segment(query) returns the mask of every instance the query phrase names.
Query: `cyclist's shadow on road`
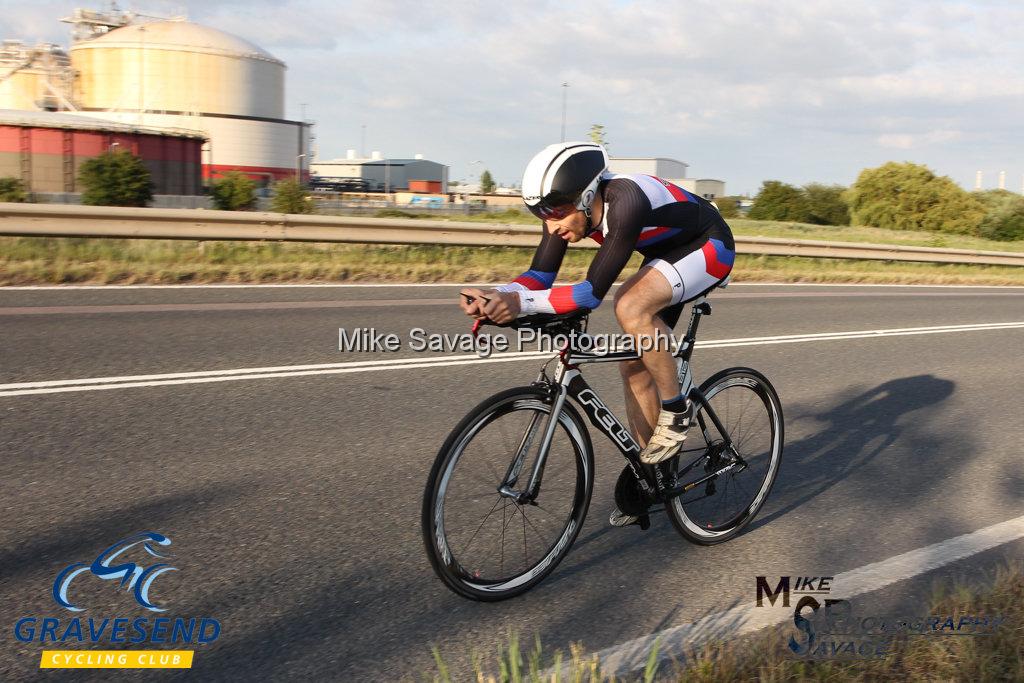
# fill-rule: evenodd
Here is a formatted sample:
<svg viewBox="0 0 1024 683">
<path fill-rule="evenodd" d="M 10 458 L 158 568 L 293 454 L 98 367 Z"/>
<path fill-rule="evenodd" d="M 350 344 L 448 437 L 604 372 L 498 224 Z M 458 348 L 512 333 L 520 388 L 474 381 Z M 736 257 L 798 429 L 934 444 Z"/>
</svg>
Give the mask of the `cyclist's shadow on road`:
<svg viewBox="0 0 1024 683">
<path fill-rule="evenodd" d="M 898 441 L 912 442 L 916 452 L 938 452 L 945 440 L 942 435 L 930 433 L 921 427 L 922 414 L 910 419 L 909 414 L 933 407 L 949 398 L 955 390 L 955 382 L 930 375 L 920 375 L 891 380 L 850 398 L 824 413 L 797 407 L 787 419 L 787 429 L 803 421 L 813 420 L 821 425 L 815 433 L 795 441 L 787 439 L 779 475 L 769 498 L 768 513 L 754 520 L 748 531 L 766 525 L 812 500 L 874 460 Z M 941 465 L 932 460 L 930 475 L 926 468 L 920 468 L 919 475 L 934 476 Z M 772 499 L 783 504 L 779 509 L 771 505 Z M 901 463 L 915 466 L 919 463 Z"/>
<path fill-rule="evenodd" d="M 789 436 L 784 448 L 782 465 L 765 509 L 744 533 L 748 533 L 775 520 L 814 499 L 869 463 L 902 438 L 912 438 L 916 448 L 938 450 L 944 441 L 939 435 L 930 434 L 906 418 L 910 414 L 937 405 L 950 397 L 956 388 L 954 382 L 931 375 L 919 375 L 889 381 L 844 400 L 834 407 L 821 412 L 808 405 L 784 406 L 787 434 L 792 434 L 796 425 L 806 421 L 814 421 L 819 425 L 812 434 L 796 440 Z M 617 543 L 606 554 L 614 557 L 625 545 L 637 545 L 657 540 L 649 534 L 635 534 Z M 578 540 L 577 546 L 583 546 L 615 530 L 605 525 Z M 570 574 L 586 570 L 588 566 L 603 560 L 605 551 L 584 564 L 558 574 Z M 919 476 L 941 476 L 938 463 L 932 463 L 930 472 L 921 467 L 918 471 Z"/>
</svg>

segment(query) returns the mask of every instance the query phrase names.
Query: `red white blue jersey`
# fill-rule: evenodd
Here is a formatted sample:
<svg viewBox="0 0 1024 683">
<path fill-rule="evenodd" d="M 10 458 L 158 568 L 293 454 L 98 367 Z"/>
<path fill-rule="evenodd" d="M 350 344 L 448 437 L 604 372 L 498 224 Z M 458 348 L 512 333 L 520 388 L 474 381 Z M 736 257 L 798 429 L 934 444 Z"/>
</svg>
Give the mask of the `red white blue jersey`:
<svg viewBox="0 0 1024 683">
<path fill-rule="evenodd" d="M 667 181 L 649 175 L 631 174 L 606 174 L 599 188 L 604 204 L 603 220 L 588 236 L 600 244 L 584 282 L 553 288 L 554 281 L 569 243 L 545 230 L 529 270 L 508 284 L 497 288 L 501 291 L 516 291 L 520 299 L 520 315 L 539 313 L 564 313 L 580 308 L 597 308 L 636 250 L 643 255 L 646 263 L 659 259 L 672 263 L 699 249 L 704 257 L 699 260 L 706 276 L 718 281 L 728 275 L 735 257 L 735 248 L 731 232 L 715 207 L 708 201 Z"/>
</svg>

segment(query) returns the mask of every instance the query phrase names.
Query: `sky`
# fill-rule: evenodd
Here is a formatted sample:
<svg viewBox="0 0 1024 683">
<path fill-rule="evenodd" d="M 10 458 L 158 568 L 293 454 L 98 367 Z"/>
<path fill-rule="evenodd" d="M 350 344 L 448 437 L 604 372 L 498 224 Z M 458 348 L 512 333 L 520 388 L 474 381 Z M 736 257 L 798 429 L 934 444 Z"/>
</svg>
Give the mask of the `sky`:
<svg viewBox="0 0 1024 683">
<path fill-rule="evenodd" d="M 349 148 L 360 150 L 365 125 L 365 149 L 398 158 L 420 154 L 451 167 L 450 178 L 472 180 L 486 167 L 500 183 L 518 183 L 527 161 L 539 149 L 560 139 L 563 99 L 566 95 L 566 139 L 585 139 L 593 123 L 603 125 L 611 156 L 669 157 L 689 163 L 689 177 L 723 179 L 729 194 L 755 193 L 763 180 L 852 184 L 860 171 L 892 160 L 920 163 L 972 190 L 979 169 L 986 187 L 995 187 L 999 171 L 1006 171 L 1006 188 L 1020 193 L 1024 171 L 1024 3 L 993 1 L 706 0 L 633 2 L 618 0 L 488 2 L 225 0 L 185 1 L 141 0 L 119 6 L 160 15 L 186 14 L 190 20 L 245 37 L 287 63 L 287 117 L 313 119 L 319 159 L 341 157 Z M 69 25 L 57 21 L 78 6 L 101 8 L 105 3 L 0 0 L 0 37 L 69 44 Z"/>
</svg>

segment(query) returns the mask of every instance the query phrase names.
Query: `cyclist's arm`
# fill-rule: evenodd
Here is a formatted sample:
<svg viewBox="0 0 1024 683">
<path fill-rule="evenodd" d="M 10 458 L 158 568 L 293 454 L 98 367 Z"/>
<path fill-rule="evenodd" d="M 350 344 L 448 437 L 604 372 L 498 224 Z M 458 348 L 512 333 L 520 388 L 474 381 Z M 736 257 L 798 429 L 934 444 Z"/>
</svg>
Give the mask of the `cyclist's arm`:
<svg viewBox="0 0 1024 683">
<path fill-rule="evenodd" d="M 567 313 L 580 308 L 596 309 L 631 257 L 642 226 L 638 222 L 634 225 L 619 225 L 609 231 L 590 266 L 584 282 L 537 291 L 517 291 L 520 301 L 520 316 L 538 313 Z"/>
<path fill-rule="evenodd" d="M 607 227 L 606 235 L 590 266 L 585 280 L 580 283 L 537 291 L 519 291 L 520 316 L 538 313 L 566 313 L 581 308 L 596 309 L 631 257 L 651 209 L 650 201 L 634 182 L 612 180 L 605 189 L 605 210 L 607 214 L 603 221 Z"/>
<path fill-rule="evenodd" d="M 551 235 L 542 225 L 542 239 L 535 253 L 529 270 L 514 279 L 511 283 L 495 287 L 498 292 L 511 292 L 549 289 L 552 285 L 562 262 L 568 245 L 563 239 Z"/>
</svg>

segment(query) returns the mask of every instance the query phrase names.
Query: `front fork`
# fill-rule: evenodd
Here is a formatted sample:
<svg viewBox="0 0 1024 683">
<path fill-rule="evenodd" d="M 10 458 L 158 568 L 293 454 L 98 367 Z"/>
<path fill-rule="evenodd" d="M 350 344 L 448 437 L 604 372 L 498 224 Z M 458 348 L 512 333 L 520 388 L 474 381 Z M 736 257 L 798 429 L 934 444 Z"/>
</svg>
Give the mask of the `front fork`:
<svg viewBox="0 0 1024 683">
<path fill-rule="evenodd" d="M 546 384 L 551 396 L 551 408 L 543 428 L 541 442 L 538 448 L 538 456 L 533 465 L 527 486 L 519 490 L 514 488 L 521 474 L 533 441 L 538 431 L 542 418 L 541 413 L 535 413 L 528 429 L 498 489 L 500 495 L 514 500 L 520 504 L 534 504 L 541 485 L 544 468 L 558 419 L 568 394 L 568 387 L 564 380 L 565 365 L 560 364 L 556 373 L 555 382 Z"/>
</svg>

